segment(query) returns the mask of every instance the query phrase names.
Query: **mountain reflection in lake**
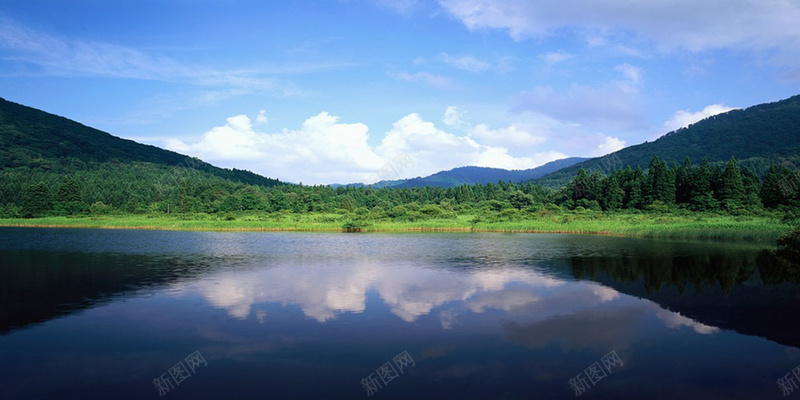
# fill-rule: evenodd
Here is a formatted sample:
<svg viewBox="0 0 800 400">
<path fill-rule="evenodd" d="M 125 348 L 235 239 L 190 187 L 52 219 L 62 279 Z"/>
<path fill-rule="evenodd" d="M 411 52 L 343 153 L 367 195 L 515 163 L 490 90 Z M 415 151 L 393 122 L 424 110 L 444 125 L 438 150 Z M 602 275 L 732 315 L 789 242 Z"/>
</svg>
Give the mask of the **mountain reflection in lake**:
<svg viewBox="0 0 800 400">
<path fill-rule="evenodd" d="M 800 306 L 797 276 L 774 254 L 753 245 L 675 242 L 590 236 L 518 234 L 403 234 L 223 233 L 0 228 L 0 398 L 171 398 L 345 399 L 364 398 L 557 399 L 576 398 L 693 398 L 728 399 L 778 398 L 784 393 L 776 382 L 800 364 L 800 333 L 795 322 Z M 184 378 L 170 376 L 176 365 L 192 366 Z M 155 379 L 167 380 L 169 392 L 158 390 Z M 202 354 L 204 364 L 190 364 L 191 354 Z"/>
</svg>

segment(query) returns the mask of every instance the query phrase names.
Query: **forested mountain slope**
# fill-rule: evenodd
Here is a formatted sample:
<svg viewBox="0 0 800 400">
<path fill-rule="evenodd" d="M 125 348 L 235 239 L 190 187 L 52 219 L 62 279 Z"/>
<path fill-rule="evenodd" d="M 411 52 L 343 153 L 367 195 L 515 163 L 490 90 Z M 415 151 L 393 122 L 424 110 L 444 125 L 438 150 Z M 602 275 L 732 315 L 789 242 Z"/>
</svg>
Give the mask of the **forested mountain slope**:
<svg viewBox="0 0 800 400">
<path fill-rule="evenodd" d="M 178 153 L 120 138 L 71 120 L 0 98 L 0 169 L 15 169 L 19 168 L 62 173 L 71 173 L 76 171 L 97 168 L 106 163 L 127 164 L 142 162 L 171 167 L 179 166 L 204 172 L 221 178 L 243 183 L 268 186 L 281 183 L 276 180 L 267 178 L 248 171 L 218 168 L 201 160 L 183 155 Z"/>
<path fill-rule="evenodd" d="M 408 188 L 430 186 L 446 188 L 464 185 L 469 185 L 495 183 L 499 181 L 514 182 L 519 182 L 531 180 L 580 162 L 588 160 L 588 158 L 573 157 L 553 161 L 535 168 L 520 170 L 510 170 L 498 168 L 479 167 L 471 166 L 461 167 L 446 171 L 441 171 L 428 176 L 401 180 L 383 181 L 376 183 L 373 187 Z"/>
<path fill-rule="evenodd" d="M 689 126 L 669 133 L 654 141 L 628 147 L 608 155 L 579 163 L 560 170 L 536 180 L 536 182 L 549 186 L 562 186 L 582 168 L 588 171 L 598 170 L 606 174 L 616 169 L 628 166 L 647 168 L 654 155 L 669 164 L 682 163 L 687 156 L 697 164 L 704 158 L 713 163 L 724 163 L 733 156 L 739 161 L 740 166 L 750 169 L 758 175 L 764 175 L 769 165 L 788 160 L 797 163 L 800 159 L 800 95 L 780 101 L 753 106 L 745 109 L 736 110 L 710 117 Z"/>
</svg>

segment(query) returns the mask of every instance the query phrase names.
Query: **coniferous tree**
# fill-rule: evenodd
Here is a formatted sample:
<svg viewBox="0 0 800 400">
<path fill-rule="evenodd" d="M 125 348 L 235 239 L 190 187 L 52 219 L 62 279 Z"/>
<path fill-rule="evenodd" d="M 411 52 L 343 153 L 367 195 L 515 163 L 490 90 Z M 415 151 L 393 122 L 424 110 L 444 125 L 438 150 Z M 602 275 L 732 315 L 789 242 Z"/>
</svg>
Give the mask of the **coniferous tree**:
<svg viewBox="0 0 800 400">
<path fill-rule="evenodd" d="M 718 199 L 722 204 L 725 207 L 729 209 L 735 208 L 742 204 L 742 202 L 744 195 L 744 186 L 741 173 L 735 158 L 731 157 L 727 164 L 725 169 L 720 178 L 718 186 Z"/>
<path fill-rule="evenodd" d="M 520 210 L 529 206 L 533 204 L 534 200 L 532 195 L 527 194 L 520 190 L 513 192 L 509 197 L 509 201 L 513 207 Z"/>
<path fill-rule="evenodd" d="M 585 169 L 581 168 L 569 186 L 572 192 L 572 200 L 576 201 L 587 198 L 587 195 L 589 191 L 589 175 Z"/>
<path fill-rule="evenodd" d="M 745 207 L 751 210 L 762 208 L 763 206 L 760 199 L 759 193 L 761 185 L 760 179 L 751 171 L 744 167 L 741 172 L 744 190 L 742 201 Z"/>
<path fill-rule="evenodd" d="M 675 202 L 675 183 L 674 176 L 668 168 L 665 161 L 661 161 L 655 155 L 650 164 L 645 182 L 644 193 L 645 201 L 649 204 L 659 201 L 666 204 L 671 204 Z"/>
<path fill-rule="evenodd" d="M 602 195 L 602 183 L 603 178 L 599 170 L 595 170 L 589 177 L 588 182 L 587 192 L 585 197 L 589 200 L 599 200 Z"/>
<path fill-rule="evenodd" d="M 43 216 L 52 209 L 52 204 L 48 187 L 43 182 L 39 182 L 27 187 L 23 195 L 22 210 L 23 217 L 28 218 L 40 217 Z"/>
<path fill-rule="evenodd" d="M 687 204 L 691 201 L 692 179 L 692 166 L 689 157 L 685 157 L 684 164 L 677 168 L 675 175 L 676 199 L 676 203 L 681 204 Z"/>
<path fill-rule="evenodd" d="M 794 200 L 800 198 L 800 175 L 796 174 L 785 165 L 771 165 L 765 177 L 763 184 L 760 190 L 760 197 L 765 207 L 772 208 L 782 205 L 788 205 Z"/>
<path fill-rule="evenodd" d="M 645 175 L 640 166 L 637 166 L 637 168 L 628 174 L 628 178 L 623 186 L 626 193 L 626 198 L 624 204 L 626 208 L 631 208 L 642 209 L 644 206 L 643 188 L 645 184 Z M 630 167 L 627 168 L 630 172 Z"/>
<path fill-rule="evenodd" d="M 622 207 L 625 196 L 625 192 L 619 182 L 619 174 L 615 173 L 603 180 L 601 197 L 599 201 L 603 210 L 616 210 Z"/>
<path fill-rule="evenodd" d="M 711 181 L 712 177 L 712 172 L 708 160 L 704 158 L 700 166 L 693 171 L 692 178 L 691 198 L 690 203 L 693 209 L 698 210 L 710 210 L 716 208 L 716 200 L 714 199 Z"/>
</svg>

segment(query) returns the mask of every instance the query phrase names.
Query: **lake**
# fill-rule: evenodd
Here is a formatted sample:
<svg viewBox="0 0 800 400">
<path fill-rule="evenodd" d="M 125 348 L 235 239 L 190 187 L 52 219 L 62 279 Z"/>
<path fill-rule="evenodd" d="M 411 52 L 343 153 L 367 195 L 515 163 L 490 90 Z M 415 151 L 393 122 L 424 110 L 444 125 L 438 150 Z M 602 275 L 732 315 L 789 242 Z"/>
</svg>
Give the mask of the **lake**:
<svg viewBox="0 0 800 400">
<path fill-rule="evenodd" d="M 0 399 L 316 399 L 427 399 L 759 399 L 800 397 L 792 371 L 800 365 L 800 286 L 797 272 L 767 248 L 751 244 L 673 241 L 553 234 L 426 233 L 382 234 L 224 232 L 0 228 Z"/>
</svg>

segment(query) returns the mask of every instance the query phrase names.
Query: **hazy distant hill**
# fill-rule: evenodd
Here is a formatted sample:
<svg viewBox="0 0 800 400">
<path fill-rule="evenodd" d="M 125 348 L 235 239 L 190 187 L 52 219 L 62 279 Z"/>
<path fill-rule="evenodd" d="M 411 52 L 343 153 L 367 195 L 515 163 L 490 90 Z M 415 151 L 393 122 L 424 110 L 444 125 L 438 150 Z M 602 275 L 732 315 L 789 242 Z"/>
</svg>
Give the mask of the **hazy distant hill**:
<svg viewBox="0 0 800 400">
<path fill-rule="evenodd" d="M 440 172 L 428 176 L 402 180 L 382 181 L 372 185 L 375 187 L 406 188 L 430 186 L 439 187 L 453 187 L 463 185 L 468 185 L 494 183 L 501 181 L 521 182 L 537 178 L 582 161 L 588 160 L 588 158 L 573 157 L 550 162 L 536 168 L 521 170 L 510 170 L 495 168 L 468 166 Z"/>
<path fill-rule="evenodd" d="M 736 110 L 710 117 L 687 127 L 669 133 L 654 141 L 628 147 L 605 156 L 588 160 L 565 168 L 537 179 L 536 182 L 549 186 L 559 186 L 565 184 L 582 168 L 589 170 L 599 170 L 606 173 L 611 169 L 628 166 L 647 168 L 654 154 L 671 164 L 675 162 L 680 163 L 688 156 L 696 165 L 705 157 L 711 162 L 725 162 L 732 156 L 740 161 L 740 166 L 749 168 L 760 175 L 764 173 L 769 163 L 779 163 L 787 160 L 795 162 L 800 161 L 800 96 L 794 96 L 785 100 L 753 106 L 742 110 Z"/>
<path fill-rule="evenodd" d="M 232 169 L 224 169 L 178 153 L 120 138 L 71 120 L 0 98 L 0 169 L 25 167 L 33 169 L 67 173 L 76 170 L 96 167 L 105 163 L 123 164 L 144 162 L 162 166 L 179 166 L 191 168 L 229 180 L 256 185 L 274 185 L 281 182 L 247 171 Z"/>
</svg>

